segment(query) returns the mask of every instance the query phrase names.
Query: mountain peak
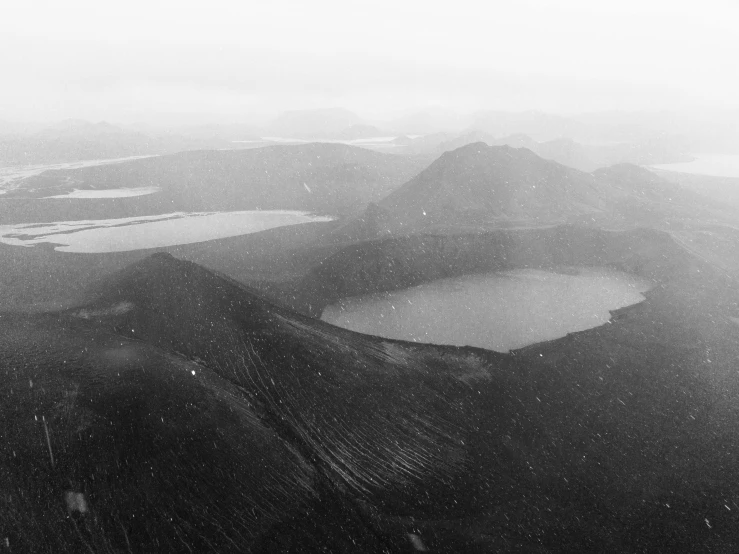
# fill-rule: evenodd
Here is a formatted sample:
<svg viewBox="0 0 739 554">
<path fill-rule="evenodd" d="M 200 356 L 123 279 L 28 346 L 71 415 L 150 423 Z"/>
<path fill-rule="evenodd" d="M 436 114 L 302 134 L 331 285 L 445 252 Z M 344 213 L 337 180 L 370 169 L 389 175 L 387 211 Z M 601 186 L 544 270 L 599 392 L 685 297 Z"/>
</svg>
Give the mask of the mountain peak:
<svg viewBox="0 0 739 554">
<path fill-rule="evenodd" d="M 600 210 L 602 202 L 595 179 L 590 175 L 541 158 L 527 148 L 514 148 L 507 145 L 489 146 L 483 142 L 475 142 L 445 153 L 416 177 L 383 200 L 379 205 L 394 214 L 398 227 L 403 229 L 454 224 L 485 224 L 496 220 L 523 221 L 545 223 L 579 220 Z"/>
</svg>

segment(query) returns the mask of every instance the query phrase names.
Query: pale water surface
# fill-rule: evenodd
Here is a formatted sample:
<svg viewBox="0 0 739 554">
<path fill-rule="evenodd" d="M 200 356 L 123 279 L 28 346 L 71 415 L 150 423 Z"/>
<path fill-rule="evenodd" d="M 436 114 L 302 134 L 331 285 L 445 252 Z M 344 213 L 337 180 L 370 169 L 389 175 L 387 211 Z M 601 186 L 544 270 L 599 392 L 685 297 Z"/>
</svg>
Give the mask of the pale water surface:
<svg viewBox="0 0 739 554">
<path fill-rule="evenodd" d="M 723 154 L 695 154 L 695 161 L 664 164 L 658 164 L 651 166 L 656 169 L 704 175 L 739 178 L 739 155 Z"/>
<path fill-rule="evenodd" d="M 15 166 L 4 166 L 0 167 L 0 194 L 4 194 L 12 190 L 22 188 L 24 180 L 28 178 L 50 170 L 63 170 L 114 164 L 120 163 L 125 161 L 155 157 L 157 155 L 143 155 L 120 158 L 91 160 L 50 164 L 46 164 Z"/>
<path fill-rule="evenodd" d="M 242 211 L 205 213 L 197 212 L 180 212 L 150 216 L 100 220 L 69 221 L 35 224 L 0 225 L 0 243 L 28 247 L 43 243 L 57 244 L 56 250 L 65 252 L 94 253 L 126 251 L 186 244 L 258 232 L 276 227 L 319 221 L 330 221 L 331 218 L 295 211 Z"/>
<path fill-rule="evenodd" d="M 461 346 L 468 345 L 504 352 L 538 342 L 562 337 L 571 332 L 584 330 L 609 322 L 611 310 L 637 303 L 644 299 L 643 293 L 650 289 L 649 283 L 632 275 L 605 268 L 570 268 L 560 272 L 527 269 L 465 276 L 439 280 L 408 289 L 345 299 L 326 308 L 321 316 L 323 320 L 338 326 L 360 332 L 394 339 Z"/>
<path fill-rule="evenodd" d="M 44 197 L 41 199 L 57 199 L 61 198 L 78 199 L 95 199 L 120 198 L 135 197 L 153 194 L 160 191 L 160 187 L 151 186 L 149 187 L 119 188 L 117 189 L 75 189 L 71 192 L 63 194 Z"/>
</svg>

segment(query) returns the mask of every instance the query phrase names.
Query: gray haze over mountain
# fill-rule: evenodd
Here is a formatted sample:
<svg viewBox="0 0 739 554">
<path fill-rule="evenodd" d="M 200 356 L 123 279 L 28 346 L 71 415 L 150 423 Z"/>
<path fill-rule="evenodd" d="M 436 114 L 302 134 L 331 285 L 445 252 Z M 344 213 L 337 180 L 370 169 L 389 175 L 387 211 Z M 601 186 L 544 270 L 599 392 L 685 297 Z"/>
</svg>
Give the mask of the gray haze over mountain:
<svg viewBox="0 0 739 554">
<path fill-rule="evenodd" d="M 343 2 L 339 1 L 249 3 L 173 1 L 114 4 L 77 0 L 61 3 L 33 0 L 7 3 L 0 10 L 0 119 L 45 121 L 74 118 L 130 124 L 142 121 L 166 123 L 246 122 L 262 125 L 285 110 L 338 106 L 349 109 L 371 123 L 387 121 L 411 111 L 437 106 L 467 113 L 483 109 L 520 111 L 534 109 L 560 114 L 605 110 L 739 110 L 739 84 L 731 57 L 739 50 L 739 39 L 733 26 L 739 18 L 739 6 L 733 1 L 709 0 L 699 4 L 668 0 L 603 2 L 524 0 L 502 3 L 457 2 L 448 4 L 408 1 Z"/>
</svg>

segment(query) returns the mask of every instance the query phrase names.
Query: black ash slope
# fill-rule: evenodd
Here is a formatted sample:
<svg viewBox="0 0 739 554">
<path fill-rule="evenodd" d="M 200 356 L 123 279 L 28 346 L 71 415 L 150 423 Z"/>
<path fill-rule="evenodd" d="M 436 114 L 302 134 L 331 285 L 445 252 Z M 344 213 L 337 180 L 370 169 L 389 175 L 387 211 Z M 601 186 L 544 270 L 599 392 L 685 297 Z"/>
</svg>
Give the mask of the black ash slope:
<svg viewBox="0 0 739 554">
<path fill-rule="evenodd" d="M 581 551 L 720 552 L 739 547 L 737 470 L 732 462 L 739 452 L 735 398 L 739 391 L 735 368 L 739 326 L 727 317 L 737 307 L 716 302 L 717 280 L 697 276 L 695 263 L 679 259 L 668 265 L 675 274 L 644 303 L 619 313 L 612 324 L 506 355 L 472 349 L 418 345 L 358 335 L 274 306 L 243 287 L 191 263 L 156 254 L 107 280 L 87 304 L 62 313 L 28 316 L 5 314 L 0 318 L 1 458 L 0 524 L 12 552 L 265 551 L 413 551 L 412 533 L 432 552 L 562 552 Z M 670 286 L 701 285 L 702 289 L 673 306 Z"/>
<path fill-rule="evenodd" d="M 461 510 L 450 500 L 458 487 L 469 488 L 466 438 L 471 424 L 465 398 L 480 363 L 457 356 L 456 364 L 440 358 L 434 350 L 417 356 L 396 345 L 332 328 L 270 305 L 245 289 L 198 266 L 159 254 L 131 267 L 105 284 L 96 302 L 63 314 L 26 317 L 5 314 L 2 319 L 3 427 L 2 482 L 9 483 L 0 505 L 0 521 L 14 551 L 79 552 L 89 544 L 94 551 L 181 551 L 243 552 L 273 543 L 290 544 L 297 537 L 296 552 L 324 543 L 374 551 L 386 547 L 401 551 L 410 545 L 399 524 L 377 523 L 379 517 L 421 514 L 441 515 Z M 83 494 L 85 509 L 64 499 Z M 351 509 L 363 516 L 354 522 Z"/>
</svg>

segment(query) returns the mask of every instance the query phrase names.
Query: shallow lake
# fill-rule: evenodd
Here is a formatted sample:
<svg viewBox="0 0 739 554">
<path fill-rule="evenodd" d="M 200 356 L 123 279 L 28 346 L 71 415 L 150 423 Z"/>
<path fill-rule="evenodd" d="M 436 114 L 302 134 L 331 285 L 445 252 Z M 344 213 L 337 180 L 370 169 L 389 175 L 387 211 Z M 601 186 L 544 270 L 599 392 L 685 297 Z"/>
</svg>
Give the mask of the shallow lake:
<svg viewBox="0 0 739 554">
<path fill-rule="evenodd" d="M 316 216 L 303 212 L 279 210 L 270 211 L 265 210 L 204 213 L 190 213 L 180 212 L 149 216 L 102 220 L 69 221 L 35 224 L 0 225 L 0 243 L 28 247 L 43 243 L 57 244 L 56 250 L 66 252 L 89 253 L 114 252 L 171 246 L 192 243 L 253 233 L 276 227 L 319 221 L 331 221 L 330 217 Z"/>
<path fill-rule="evenodd" d="M 151 187 L 139 187 L 111 189 L 75 189 L 68 193 L 44 197 L 41 199 L 57 199 L 61 198 L 80 199 L 99 199 L 135 197 L 153 194 L 160 191 L 159 187 L 149 186 Z"/>
<path fill-rule="evenodd" d="M 50 170 L 64 170 L 105 165 L 115 164 L 127 161 L 152 157 L 157 157 L 150 155 L 119 158 L 91 160 L 50 164 L 27 165 L 21 166 L 0 166 L 0 195 L 21 187 L 26 178 L 34 176 Z"/>
<path fill-rule="evenodd" d="M 367 334 L 402 340 L 462 346 L 469 345 L 503 352 L 538 342 L 562 337 L 569 333 L 595 327 L 610 321 L 609 311 L 642 301 L 651 284 L 632 275 L 605 268 L 568 268 L 560 272 L 527 269 L 465 276 L 439 280 L 403 290 L 344 299 L 338 303 L 325 308 L 321 319 L 338 326 Z"/>
<path fill-rule="evenodd" d="M 723 154 L 695 154 L 695 160 L 689 162 L 685 162 L 664 164 L 657 164 L 650 167 L 657 169 L 687 173 L 715 176 L 739 178 L 739 155 Z"/>
</svg>

